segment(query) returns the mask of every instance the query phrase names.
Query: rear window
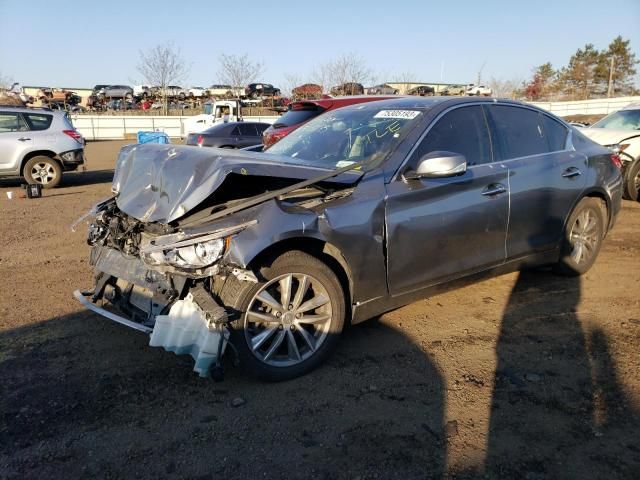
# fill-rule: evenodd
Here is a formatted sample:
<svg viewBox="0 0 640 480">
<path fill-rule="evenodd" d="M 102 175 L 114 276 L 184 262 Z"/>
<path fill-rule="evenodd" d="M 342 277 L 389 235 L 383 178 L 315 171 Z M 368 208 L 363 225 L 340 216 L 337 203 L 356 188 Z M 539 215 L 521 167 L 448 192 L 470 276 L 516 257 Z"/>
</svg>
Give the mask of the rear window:
<svg viewBox="0 0 640 480">
<path fill-rule="evenodd" d="M 25 116 L 30 126 L 30 129 L 36 131 L 47 130 L 50 126 L 52 122 L 52 115 L 41 114 L 31 113 L 27 113 Z"/>
<path fill-rule="evenodd" d="M 308 107 L 307 108 L 295 110 L 290 110 L 277 119 L 273 126 L 277 128 L 293 126 L 307 121 L 315 117 L 324 111 L 321 107 Z"/>
<path fill-rule="evenodd" d="M 491 105 L 488 109 L 493 119 L 497 132 L 497 142 L 500 147 L 503 160 L 547 153 L 551 150 L 544 135 L 542 115 L 533 110 L 517 107 L 497 105 Z"/>
</svg>

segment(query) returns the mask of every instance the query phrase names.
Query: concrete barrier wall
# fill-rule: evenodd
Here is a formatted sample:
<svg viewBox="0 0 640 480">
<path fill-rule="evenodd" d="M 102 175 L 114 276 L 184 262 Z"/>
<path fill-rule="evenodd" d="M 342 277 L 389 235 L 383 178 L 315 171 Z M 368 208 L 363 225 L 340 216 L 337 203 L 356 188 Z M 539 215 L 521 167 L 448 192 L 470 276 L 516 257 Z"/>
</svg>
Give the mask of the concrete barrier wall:
<svg viewBox="0 0 640 480">
<path fill-rule="evenodd" d="M 561 117 L 572 115 L 589 114 L 608 114 L 618 110 L 632 103 L 640 103 L 640 96 L 630 96 L 624 97 L 576 101 L 552 102 L 532 102 L 532 104 L 551 112 Z"/>
<path fill-rule="evenodd" d="M 104 140 L 123 139 L 127 135 L 134 135 L 139 131 L 163 131 L 173 138 L 181 138 L 186 136 L 185 121 L 193 117 L 181 116 L 122 116 L 100 115 L 71 115 L 72 122 L 76 129 L 88 140 Z M 270 123 L 274 123 L 278 116 L 268 117 L 244 117 L 244 121 L 256 121 Z"/>
<path fill-rule="evenodd" d="M 186 136 L 185 121 L 193 117 L 185 116 L 122 116 L 100 115 L 72 115 L 72 120 L 74 125 L 87 140 L 100 140 L 123 139 L 127 135 L 134 135 L 139 131 L 162 131 L 174 138 L 182 138 Z M 532 104 L 549 111 L 561 117 L 582 114 L 608 114 L 632 103 L 640 103 L 640 96 L 631 96 L 605 99 L 559 102 L 532 102 Z M 256 121 L 274 123 L 278 116 L 246 116 L 245 121 Z"/>
</svg>

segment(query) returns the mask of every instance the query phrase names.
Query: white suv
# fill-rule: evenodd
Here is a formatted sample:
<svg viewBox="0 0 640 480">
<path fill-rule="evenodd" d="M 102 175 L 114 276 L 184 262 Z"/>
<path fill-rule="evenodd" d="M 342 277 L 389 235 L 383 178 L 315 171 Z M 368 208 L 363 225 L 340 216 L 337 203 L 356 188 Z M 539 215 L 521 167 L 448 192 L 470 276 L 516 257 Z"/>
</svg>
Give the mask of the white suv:
<svg viewBox="0 0 640 480">
<path fill-rule="evenodd" d="M 0 106 L 0 176 L 4 177 L 23 176 L 28 184 L 40 184 L 45 188 L 52 188 L 60 183 L 63 172 L 75 170 L 85 163 L 84 150 L 85 140 L 73 126 L 67 116 L 66 112 L 21 107 Z"/>
</svg>

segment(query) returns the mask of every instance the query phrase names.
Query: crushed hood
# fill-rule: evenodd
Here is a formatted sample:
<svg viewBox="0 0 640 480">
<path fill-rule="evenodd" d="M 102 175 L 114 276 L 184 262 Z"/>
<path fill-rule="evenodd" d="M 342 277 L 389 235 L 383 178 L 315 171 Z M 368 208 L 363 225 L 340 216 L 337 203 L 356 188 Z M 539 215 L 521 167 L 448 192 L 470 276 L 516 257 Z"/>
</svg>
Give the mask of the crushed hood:
<svg viewBox="0 0 640 480">
<path fill-rule="evenodd" d="M 179 145 L 144 144 L 126 146 L 121 149 L 114 174 L 113 190 L 117 195 L 116 202 L 121 211 L 141 221 L 167 223 L 178 219 L 196 207 L 220 187 L 227 175 L 232 174 L 273 177 L 306 180 L 331 172 L 333 170 L 290 163 L 292 158 L 262 153 L 212 148 L 203 148 Z M 344 172 L 327 181 L 332 181 L 343 184 L 354 184 L 363 174 L 356 172 Z"/>
<path fill-rule="evenodd" d="M 640 137 L 640 131 L 636 130 L 623 130 L 613 129 L 588 127 L 590 128 L 580 128 L 579 131 L 592 140 L 602 145 L 618 144 L 627 139 L 636 137 Z"/>
</svg>

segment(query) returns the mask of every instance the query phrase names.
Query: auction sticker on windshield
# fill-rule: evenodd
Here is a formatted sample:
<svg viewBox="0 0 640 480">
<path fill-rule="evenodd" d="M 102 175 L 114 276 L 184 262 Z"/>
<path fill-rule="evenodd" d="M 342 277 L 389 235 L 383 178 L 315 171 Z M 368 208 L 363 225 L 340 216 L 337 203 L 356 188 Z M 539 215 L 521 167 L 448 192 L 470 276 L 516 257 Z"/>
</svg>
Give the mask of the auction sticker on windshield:
<svg viewBox="0 0 640 480">
<path fill-rule="evenodd" d="M 384 118 L 405 119 L 413 119 L 421 113 L 419 111 L 411 110 L 382 110 L 375 114 L 373 118 Z"/>
</svg>

